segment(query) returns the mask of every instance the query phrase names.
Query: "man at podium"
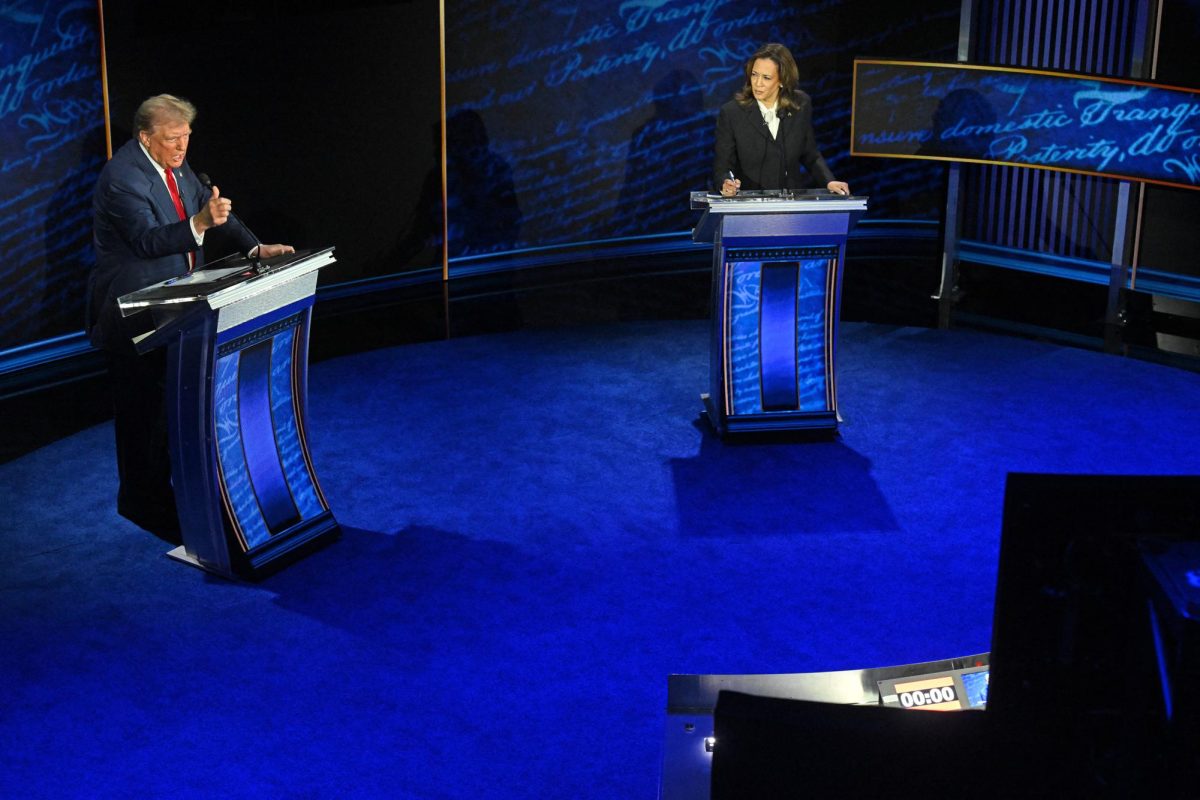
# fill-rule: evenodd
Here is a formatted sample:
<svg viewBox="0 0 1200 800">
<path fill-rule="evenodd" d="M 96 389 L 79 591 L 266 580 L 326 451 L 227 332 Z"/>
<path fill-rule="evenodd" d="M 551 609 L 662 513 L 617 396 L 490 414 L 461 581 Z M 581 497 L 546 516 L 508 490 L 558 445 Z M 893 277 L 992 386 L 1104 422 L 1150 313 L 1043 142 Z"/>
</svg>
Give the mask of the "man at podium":
<svg viewBox="0 0 1200 800">
<path fill-rule="evenodd" d="M 150 97 L 139 106 L 134 118 L 134 137 L 115 152 L 99 176 L 93 200 L 95 265 L 89 277 L 87 329 L 91 343 L 106 352 L 114 402 L 114 421 L 119 478 L 118 513 L 168 541 L 179 543 L 179 524 L 171 485 L 165 407 L 165 353 L 160 349 L 139 357 L 130 339 L 148 330 L 148 323 L 136 317 L 123 318 L 118 310 L 117 297 L 186 273 L 204 263 L 202 246 L 208 229 L 225 225 L 231 218 L 232 200 L 221 195 L 217 187 L 205 188 L 185 160 L 196 108 L 187 101 L 167 94 Z M 266 258 L 295 251 L 285 244 L 260 245 L 243 224 L 227 226 L 239 250 Z"/>
<path fill-rule="evenodd" d="M 796 194 L 804 189 L 804 183 L 798 169 L 800 165 L 822 186 L 837 194 L 849 195 L 849 186 L 835 178 L 818 149 L 812 125 L 812 105 L 810 97 L 798 88 L 799 71 L 791 52 L 782 44 L 771 43 L 761 46 L 745 64 L 745 84 L 732 100 L 722 106 L 718 115 L 712 185 L 724 196 L 733 197 L 741 190 L 786 190 Z"/>
</svg>

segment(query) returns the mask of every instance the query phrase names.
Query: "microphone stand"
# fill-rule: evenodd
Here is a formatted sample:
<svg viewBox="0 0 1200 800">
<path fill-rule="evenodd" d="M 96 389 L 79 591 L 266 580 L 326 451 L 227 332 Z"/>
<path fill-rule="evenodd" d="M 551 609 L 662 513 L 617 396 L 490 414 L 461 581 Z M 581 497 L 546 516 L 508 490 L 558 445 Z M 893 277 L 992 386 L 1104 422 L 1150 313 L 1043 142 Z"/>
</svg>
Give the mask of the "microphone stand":
<svg viewBox="0 0 1200 800">
<path fill-rule="evenodd" d="M 230 210 L 229 217 L 235 221 L 256 244 L 253 249 L 254 255 L 246 255 L 253 262 L 255 274 L 262 275 L 269 271 L 270 267 L 262 263 L 261 256 L 261 241 L 249 228 L 240 217 Z M 198 173 L 197 177 L 203 187 L 211 193 L 213 184 L 207 173 Z"/>
</svg>

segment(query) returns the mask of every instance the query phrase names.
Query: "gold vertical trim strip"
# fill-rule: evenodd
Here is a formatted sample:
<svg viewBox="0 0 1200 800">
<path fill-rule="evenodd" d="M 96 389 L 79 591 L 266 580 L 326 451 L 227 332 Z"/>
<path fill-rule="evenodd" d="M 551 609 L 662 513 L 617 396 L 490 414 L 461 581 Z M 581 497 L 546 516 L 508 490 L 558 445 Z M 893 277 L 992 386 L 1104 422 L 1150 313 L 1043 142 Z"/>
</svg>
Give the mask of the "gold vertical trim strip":
<svg viewBox="0 0 1200 800">
<path fill-rule="evenodd" d="M 825 340 L 825 351 L 824 355 L 826 379 L 827 407 L 829 411 L 837 413 L 837 395 L 835 353 L 836 342 L 835 334 L 839 304 L 837 296 L 838 276 L 841 265 L 843 246 L 839 250 L 839 254 L 827 261 L 826 294 L 826 315 L 824 336 Z"/>
<path fill-rule="evenodd" d="M 727 258 L 721 258 L 721 373 L 722 393 L 725 406 L 725 416 L 733 415 L 733 346 L 731 329 L 733 325 L 733 262 Z M 721 248 L 725 247 L 723 242 Z"/>
<path fill-rule="evenodd" d="M 1157 5 L 1156 12 L 1150 80 L 1156 80 L 1159 60 L 1162 23 L 1163 19 L 1163 9 L 1164 3 L 1160 1 Z"/>
<path fill-rule="evenodd" d="M 312 305 L 303 311 L 304 319 L 295 325 L 291 348 L 290 387 L 293 412 L 296 420 L 297 435 L 303 459 L 318 500 L 324 511 L 329 511 L 330 507 L 319 481 L 313 462 L 307 439 L 307 417 L 306 413 L 307 379 L 308 335 L 312 313 Z M 285 479 L 290 493 L 294 495 L 285 473 Z"/>
<path fill-rule="evenodd" d="M 442 253 L 442 272 L 443 282 L 448 281 L 449 274 L 448 267 L 448 180 L 447 157 L 447 107 L 446 84 L 446 46 L 445 23 L 445 0 L 439 0 L 439 36 L 440 40 L 439 53 L 441 132 L 440 131 L 442 198 L 443 242 Z"/>
<path fill-rule="evenodd" d="M 106 158 L 112 158 L 112 146 L 111 115 L 109 99 L 106 59 L 106 49 L 103 0 L 97 0 L 100 70 L 105 132 Z"/>
</svg>

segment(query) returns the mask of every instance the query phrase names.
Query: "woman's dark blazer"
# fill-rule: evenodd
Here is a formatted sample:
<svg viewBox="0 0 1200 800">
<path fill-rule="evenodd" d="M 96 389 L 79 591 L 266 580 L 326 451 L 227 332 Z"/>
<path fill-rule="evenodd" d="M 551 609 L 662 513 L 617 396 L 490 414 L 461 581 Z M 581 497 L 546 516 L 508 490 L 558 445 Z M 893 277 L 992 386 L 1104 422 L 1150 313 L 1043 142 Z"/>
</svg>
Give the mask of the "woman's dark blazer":
<svg viewBox="0 0 1200 800">
<path fill-rule="evenodd" d="M 785 189 L 798 193 L 808 186 L 797 168 L 801 164 L 812 178 L 816 188 L 822 188 L 835 179 L 818 149 L 811 122 L 812 106 L 810 96 L 798 90 L 792 94 L 798 108 L 781 117 L 777 135 L 773 140 L 756 101 L 744 106 L 733 99 L 721 107 L 717 122 L 715 154 L 712 179 L 714 189 L 718 190 L 730 171 L 740 180 L 742 190 Z"/>
</svg>

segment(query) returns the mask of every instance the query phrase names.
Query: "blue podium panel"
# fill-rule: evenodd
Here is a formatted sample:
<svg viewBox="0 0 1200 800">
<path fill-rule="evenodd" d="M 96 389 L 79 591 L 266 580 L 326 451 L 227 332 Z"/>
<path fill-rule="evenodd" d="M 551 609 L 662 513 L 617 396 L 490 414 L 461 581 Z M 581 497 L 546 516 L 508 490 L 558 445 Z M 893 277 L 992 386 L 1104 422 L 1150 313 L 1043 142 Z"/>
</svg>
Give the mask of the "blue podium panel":
<svg viewBox="0 0 1200 800">
<path fill-rule="evenodd" d="M 266 541 L 270 537 L 258 508 L 242 443 L 241 419 L 238 402 L 238 352 L 218 360 L 214 386 L 215 402 L 215 423 L 217 452 L 219 467 L 218 474 L 222 499 L 235 527 L 243 552 Z"/>
<path fill-rule="evenodd" d="M 710 391 L 704 398 L 708 418 L 720 435 L 743 432 L 836 429 L 838 422 L 835 358 L 841 279 L 846 233 L 867 205 L 864 198 L 815 201 L 784 198 L 750 203 L 706 197 L 707 212 L 694 237 L 714 242 L 713 302 Z"/>
<path fill-rule="evenodd" d="M 252 553 L 277 537 L 330 512 L 320 491 L 302 432 L 305 355 L 301 343 L 305 340 L 310 308 L 218 344 L 214 386 L 214 425 L 222 501 L 227 510 L 231 527 L 243 552 Z"/>
<path fill-rule="evenodd" d="M 786 250 L 777 254 L 781 260 L 731 260 L 724 266 L 730 282 L 727 310 L 729 332 L 722 361 L 726 364 L 728 393 L 725 406 L 727 416 L 779 412 L 836 412 L 833 385 L 833 360 L 831 356 L 834 315 L 828 305 L 834 293 L 828 283 L 836 274 L 836 253 L 819 250 L 802 251 Z M 727 257 L 737 259 L 739 254 L 732 250 Z"/>
<path fill-rule="evenodd" d="M 306 439 L 306 399 L 308 334 L 318 269 L 334 261 L 330 250 L 253 264 L 238 260 L 222 262 L 119 299 L 126 314 L 146 307 L 155 313 L 156 330 L 137 346 L 143 351 L 158 346 L 168 346 L 168 404 L 172 475 L 184 545 L 171 555 L 221 575 L 258 578 L 340 532 L 316 478 Z"/>
</svg>

